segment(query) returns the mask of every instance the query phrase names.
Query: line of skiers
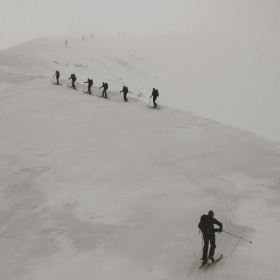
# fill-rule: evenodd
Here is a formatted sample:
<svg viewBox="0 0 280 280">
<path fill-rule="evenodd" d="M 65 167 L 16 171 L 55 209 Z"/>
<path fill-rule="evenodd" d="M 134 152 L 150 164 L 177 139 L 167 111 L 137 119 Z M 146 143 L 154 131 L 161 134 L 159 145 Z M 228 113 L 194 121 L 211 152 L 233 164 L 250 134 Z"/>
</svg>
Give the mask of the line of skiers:
<svg viewBox="0 0 280 280">
<path fill-rule="evenodd" d="M 153 97 L 154 108 L 157 108 L 158 106 L 156 102 L 157 97 L 158 99 L 159 94 L 158 90 L 154 88 L 150 97 L 150 98 Z M 101 88 L 100 86 L 99 89 L 103 88 L 102 95 L 100 96 L 108 99 L 107 95 L 108 83 L 104 83 L 103 81 Z M 123 85 L 123 89 L 119 92 L 124 94 L 123 95 L 124 102 L 126 102 L 128 101 L 127 97 L 128 91 L 129 93 L 128 87 L 124 86 Z M 75 75 L 76 74 L 71 74 L 70 78 L 67 80 L 70 80 L 71 78 L 72 84 L 71 88 L 76 89 L 75 82 L 77 79 Z M 93 80 L 89 79 L 85 82 L 83 83 L 88 83 L 88 89 L 87 93 L 91 94 L 91 88 L 93 84 Z M 59 81 L 60 75 L 59 71 L 56 71 L 54 76 L 52 77 L 56 77 L 57 82 L 55 84 L 59 85 L 60 84 Z"/>
</svg>

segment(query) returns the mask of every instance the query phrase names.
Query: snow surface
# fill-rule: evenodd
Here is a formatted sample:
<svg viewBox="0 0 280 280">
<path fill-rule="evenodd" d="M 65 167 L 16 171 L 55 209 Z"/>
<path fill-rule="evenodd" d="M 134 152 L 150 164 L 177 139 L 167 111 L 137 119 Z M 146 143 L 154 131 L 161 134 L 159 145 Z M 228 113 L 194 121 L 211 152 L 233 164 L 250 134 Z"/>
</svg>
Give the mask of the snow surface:
<svg viewBox="0 0 280 280">
<path fill-rule="evenodd" d="M 65 49 L 63 45 L 58 49 L 57 44 L 62 39 L 39 39 L 1 52 L 0 85 L 0 156 L 1 160 L 0 187 L 0 279 L 14 280 L 135 279 L 253 279 L 279 279 L 280 268 L 278 264 L 279 249 L 280 179 L 280 148 L 278 144 L 242 130 L 224 125 L 180 110 L 161 106 L 160 110 L 149 109 L 146 105 L 156 77 L 138 71 L 134 63 L 128 65 L 105 49 L 98 60 L 98 46 L 91 51 L 85 44 L 76 55 L 77 50 Z M 248 242 L 224 233 L 217 234 L 217 247 L 215 256 L 224 255 L 223 260 L 206 270 L 199 270 L 201 252 L 201 238 L 197 225 L 202 214 L 206 214 L 210 209 L 215 212 L 215 216 L 224 226 L 224 230 L 252 241 Z M 78 92 L 67 87 L 67 79 L 74 71 L 80 83 L 94 74 L 94 95 L 100 94 L 98 88 L 108 73 L 109 100 L 85 94 L 81 83 Z M 133 87 L 146 87 L 138 99 L 139 91 L 128 95 L 129 103 L 123 103 L 119 91 L 124 84 L 131 88 L 127 81 L 134 81 Z M 52 77 L 56 69 L 61 71 L 63 86 L 52 85 Z M 113 70 L 119 69 L 115 77 L 109 75 Z M 94 64 L 86 63 L 91 59 L 96 59 Z M 145 64 L 145 57 L 139 62 Z M 120 72 L 123 67 L 129 71 Z M 119 80 L 123 73 L 125 80 Z M 106 50 L 108 57 L 104 58 Z"/>
</svg>

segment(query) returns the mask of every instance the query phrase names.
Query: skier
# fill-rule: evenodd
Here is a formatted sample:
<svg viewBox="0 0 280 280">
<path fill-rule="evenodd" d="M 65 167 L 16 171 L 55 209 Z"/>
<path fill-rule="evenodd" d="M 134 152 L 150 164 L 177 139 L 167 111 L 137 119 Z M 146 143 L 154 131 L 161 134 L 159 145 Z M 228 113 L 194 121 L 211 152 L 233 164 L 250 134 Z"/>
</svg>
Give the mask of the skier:
<svg viewBox="0 0 280 280">
<path fill-rule="evenodd" d="M 68 46 L 68 41 L 66 39 L 65 44 L 65 48 L 69 47 Z"/>
<path fill-rule="evenodd" d="M 89 81 L 83 83 L 88 83 L 88 92 L 87 93 L 91 94 L 91 88 L 93 84 L 93 80 L 89 79 L 87 80 Z"/>
<path fill-rule="evenodd" d="M 158 104 L 157 106 L 156 100 L 159 95 L 158 90 L 154 88 L 153 89 L 152 93 L 150 97 L 150 99 L 153 95 L 153 98 L 154 108 L 157 108 Z"/>
<path fill-rule="evenodd" d="M 108 84 L 103 82 L 101 87 L 98 88 L 103 88 L 102 96 L 100 97 L 108 98 L 107 95 L 106 90 L 107 92 L 108 87 Z"/>
<path fill-rule="evenodd" d="M 56 77 L 57 83 L 55 84 L 59 84 L 59 79 L 60 75 L 59 71 L 56 71 L 54 76 L 52 77 Z"/>
<path fill-rule="evenodd" d="M 121 90 L 120 93 L 123 92 L 124 100 L 124 102 L 127 102 L 128 101 L 127 97 L 126 97 L 129 90 L 128 89 L 126 86 L 123 86 L 122 92 Z"/>
<path fill-rule="evenodd" d="M 71 74 L 70 78 L 68 80 L 72 79 L 72 84 L 71 88 L 76 89 L 75 84 L 76 78 L 75 74 Z"/>
<path fill-rule="evenodd" d="M 202 259 L 203 261 L 201 267 L 207 264 L 207 260 L 210 259 L 213 263 L 214 261 L 214 254 L 216 246 L 215 241 L 215 232 L 222 232 L 222 223 L 221 223 L 214 218 L 214 213 L 211 209 L 207 215 L 202 215 L 201 218 L 200 222 L 198 226 L 201 231 L 203 235 L 204 244 L 203 249 L 203 255 Z M 208 253 L 209 241 L 211 246 L 209 253 L 209 257 L 207 258 Z M 220 228 L 219 229 L 215 228 L 214 229 L 214 224 L 219 226 Z"/>
</svg>

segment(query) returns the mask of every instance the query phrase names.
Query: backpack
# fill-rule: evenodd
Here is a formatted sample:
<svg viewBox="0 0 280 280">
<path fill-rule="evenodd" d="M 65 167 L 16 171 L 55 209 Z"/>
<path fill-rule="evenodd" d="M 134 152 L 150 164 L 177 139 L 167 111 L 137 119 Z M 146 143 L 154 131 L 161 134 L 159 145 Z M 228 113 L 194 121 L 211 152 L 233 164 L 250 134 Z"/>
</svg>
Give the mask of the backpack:
<svg viewBox="0 0 280 280">
<path fill-rule="evenodd" d="M 202 215 L 199 223 L 198 226 L 200 230 L 203 234 L 209 234 L 209 230 L 208 219 L 207 215 Z"/>
<path fill-rule="evenodd" d="M 108 84 L 106 82 L 104 85 L 104 89 L 108 89 Z"/>
</svg>

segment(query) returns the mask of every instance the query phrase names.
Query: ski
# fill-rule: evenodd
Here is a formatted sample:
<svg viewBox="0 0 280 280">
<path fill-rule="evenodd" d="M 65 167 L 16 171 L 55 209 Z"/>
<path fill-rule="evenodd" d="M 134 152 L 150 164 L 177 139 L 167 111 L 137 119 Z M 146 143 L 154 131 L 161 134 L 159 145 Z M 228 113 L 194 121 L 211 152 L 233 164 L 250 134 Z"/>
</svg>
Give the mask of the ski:
<svg viewBox="0 0 280 280">
<path fill-rule="evenodd" d="M 52 84 L 62 86 L 61 84 L 54 83 Z"/>
<path fill-rule="evenodd" d="M 110 100 L 110 99 L 102 96 L 98 96 L 98 97 Z"/>
<path fill-rule="evenodd" d="M 202 265 L 198 268 L 201 269 L 205 269 L 214 264 L 221 260 L 223 258 L 223 254 L 221 254 L 220 257 L 215 260 L 214 261 L 214 262 L 209 263 L 211 264 L 206 263 L 205 265 Z"/>
<path fill-rule="evenodd" d="M 95 95 L 84 91 L 83 92 L 84 94 L 88 94 L 92 96 L 93 96 Z"/>
<path fill-rule="evenodd" d="M 160 107 L 160 106 L 159 104 L 156 108 L 152 106 L 147 105 L 148 108 L 157 109 L 161 108 Z"/>
<path fill-rule="evenodd" d="M 78 89 L 68 86 L 66 87 L 73 89 L 77 91 L 80 91 Z"/>
</svg>

